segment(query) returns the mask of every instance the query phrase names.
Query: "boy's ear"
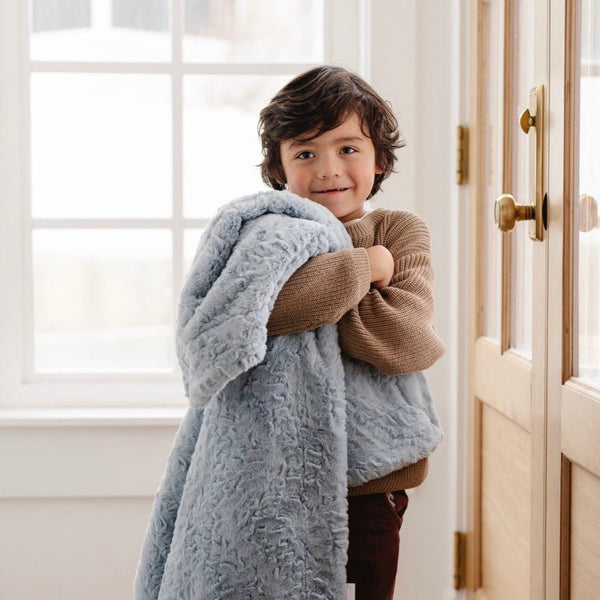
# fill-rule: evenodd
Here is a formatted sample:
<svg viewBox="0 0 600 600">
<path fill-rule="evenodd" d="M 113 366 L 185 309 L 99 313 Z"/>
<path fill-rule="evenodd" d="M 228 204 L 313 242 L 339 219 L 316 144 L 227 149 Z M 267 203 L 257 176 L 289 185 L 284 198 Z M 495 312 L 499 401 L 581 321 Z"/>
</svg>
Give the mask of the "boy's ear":
<svg viewBox="0 0 600 600">
<path fill-rule="evenodd" d="M 383 168 L 376 163 L 375 168 L 375 174 L 381 174 L 384 172 L 384 168 Z"/>
</svg>

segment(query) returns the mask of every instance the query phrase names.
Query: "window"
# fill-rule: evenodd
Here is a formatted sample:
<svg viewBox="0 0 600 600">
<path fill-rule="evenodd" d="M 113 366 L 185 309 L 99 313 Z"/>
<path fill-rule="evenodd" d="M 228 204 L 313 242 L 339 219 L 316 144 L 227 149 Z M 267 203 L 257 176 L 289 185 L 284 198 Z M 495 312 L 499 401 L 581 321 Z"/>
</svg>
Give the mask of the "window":
<svg viewBox="0 0 600 600">
<path fill-rule="evenodd" d="M 291 76 L 321 62 L 336 62 L 361 72 L 365 47 L 359 19 L 365 1 L 301 0 L 33 0 L 28 4 L 12 0 L 0 8 L 0 37 L 9 51 L 0 66 L 3 88 L 12 81 L 7 100 L 21 117 L 15 121 L 1 115 L 6 132 L 0 148 L 8 180 L 1 197 L 4 227 L 18 226 L 18 235 L 2 236 L 2 250 L 6 260 L 2 284 L 20 292 L 3 302 L 2 314 L 13 345 L 2 342 L 0 402 L 5 405 L 44 405 L 166 404 L 183 400 L 173 338 L 179 292 L 203 228 L 224 201 L 264 188 L 257 166 L 261 159 L 256 127 L 259 110 Z"/>
</svg>

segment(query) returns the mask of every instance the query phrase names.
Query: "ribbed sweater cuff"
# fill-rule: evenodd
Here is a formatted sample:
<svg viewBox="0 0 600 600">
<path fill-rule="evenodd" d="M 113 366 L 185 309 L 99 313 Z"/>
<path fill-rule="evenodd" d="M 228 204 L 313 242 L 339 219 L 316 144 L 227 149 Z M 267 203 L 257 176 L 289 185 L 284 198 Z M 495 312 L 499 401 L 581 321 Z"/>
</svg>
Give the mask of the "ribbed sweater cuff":
<svg viewBox="0 0 600 600">
<path fill-rule="evenodd" d="M 362 485 L 354 487 L 348 489 L 348 496 L 355 496 L 378 493 L 390 492 L 417 487 L 425 480 L 428 470 L 428 459 L 427 457 L 390 474 L 378 479 L 370 481 Z"/>
<path fill-rule="evenodd" d="M 352 258 L 354 262 L 354 272 L 356 275 L 360 288 L 359 294 L 361 299 L 370 291 L 371 280 L 371 273 L 370 264 L 367 251 L 365 248 L 354 248 L 352 252 Z"/>
</svg>

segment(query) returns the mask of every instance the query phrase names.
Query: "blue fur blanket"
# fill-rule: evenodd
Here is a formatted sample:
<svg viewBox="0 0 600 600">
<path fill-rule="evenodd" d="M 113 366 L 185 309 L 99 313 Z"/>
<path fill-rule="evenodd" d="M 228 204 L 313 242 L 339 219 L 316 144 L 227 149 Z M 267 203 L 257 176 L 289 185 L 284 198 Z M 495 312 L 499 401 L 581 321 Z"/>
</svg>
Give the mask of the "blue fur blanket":
<svg viewBox="0 0 600 600">
<path fill-rule="evenodd" d="M 190 406 L 178 430 L 155 500 L 139 561 L 135 584 L 136 600 L 300 599 L 340 600 L 344 595 L 348 537 L 347 520 L 347 489 L 389 473 L 429 455 L 439 443 L 442 434 L 425 377 L 419 372 L 401 376 L 384 376 L 371 365 L 341 354 L 335 324 L 291 335 L 267 337 L 267 321 L 279 291 L 292 273 L 312 256 L 353 247 L 344 226 L 324 207 L 286 192 L 263 192 L 231 202 L 222 208 L 203 233 L 180 299 L 176 345 Z"/>
</svg>

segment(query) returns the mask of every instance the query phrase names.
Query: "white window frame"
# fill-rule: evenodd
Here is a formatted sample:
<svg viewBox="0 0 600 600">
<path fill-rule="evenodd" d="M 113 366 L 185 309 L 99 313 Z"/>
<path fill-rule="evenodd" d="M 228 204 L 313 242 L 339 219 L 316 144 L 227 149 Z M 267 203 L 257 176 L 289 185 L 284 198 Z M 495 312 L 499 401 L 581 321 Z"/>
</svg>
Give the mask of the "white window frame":
<svg viewBox="0 0 600 600">
<path fill-rule="evenodd" d="M 172 60 L 167 63 L 30 61 L 28 55 L 29 17 L 28 0 L 4 0 L 0 6 L 0 170 L 0 418 L 22 418 L 27 409 L 98 408 L 103 407 L 132 408 L 165 407 L 172 409 L 187 406 L 178 370 L 170 374 L 34 374 L 31 367 L 33 360 L 31 244 L 31 230 L 38 226 L 57 228 L 145 228 L 152 227 L 172 229 L 173 235 L 173 291 L 172 306 L 176 308 L 183 275 L 182 253 L 184 228 L 201 227 L 207 220 L 183 218 L 182 169 L 182 111 L 173 109 L 173 216 L 169 219 L 32 219 L 30 207 L 30 150 L 29 77 L 31 72 L 120 73 L 166 73 L 172 77 L 172 106 L 182 107 L 182 79 L 187 74 L 286 74 L 312 68 L 312 63 L 233 64 L 223 63 L 183 63 L 181 55 L 181 19 L 183 0 L 171 0 L 172 38 Z M 325 62 L 346 66 L 368 79 L 370 0 L 325 0 Z"/>
</svg>

